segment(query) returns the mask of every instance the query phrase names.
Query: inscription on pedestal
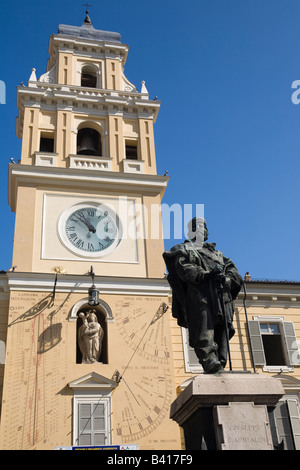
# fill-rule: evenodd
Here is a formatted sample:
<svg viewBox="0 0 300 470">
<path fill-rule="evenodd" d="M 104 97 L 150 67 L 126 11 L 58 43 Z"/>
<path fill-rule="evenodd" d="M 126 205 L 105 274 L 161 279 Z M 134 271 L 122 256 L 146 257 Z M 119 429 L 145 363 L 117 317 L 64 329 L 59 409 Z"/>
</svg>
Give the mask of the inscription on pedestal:
<svg viewBox="0 0 300 470">
<path fill-rule="evenodd" d="M 237 402 L 222 406 L 216 406 L 214 410 L 214 415 L 218 448 L 221 450 L 273 450 L 273 446 L 267 409 L 266 405 L 261 405 L 257 406 L 253 403 L 245 402 Z"/>
</svg>

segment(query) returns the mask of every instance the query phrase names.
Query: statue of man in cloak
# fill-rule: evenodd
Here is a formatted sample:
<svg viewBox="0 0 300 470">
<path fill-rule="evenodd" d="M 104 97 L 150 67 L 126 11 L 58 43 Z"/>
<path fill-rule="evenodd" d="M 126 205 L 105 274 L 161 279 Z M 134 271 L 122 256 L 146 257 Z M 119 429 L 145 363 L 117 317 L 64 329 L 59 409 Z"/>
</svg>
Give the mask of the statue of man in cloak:
<svg viewBox="0 0 300 470">
<path fill-rule="evenodd" d="M 206 222 L 203 218 L 195 217 L 188 225 L 189 233 L 186 241 L 173 247 L 163 255 L 168 272 L 168 280 L 173 292 L 172 313 L 177 320 L 178 325 L 188 329 L 190 345 L 194 350 L 205 372 L 215 373 L 224 369 L 227 361 L 229 342 L 235 332 L 233 325 L 234 303 L 242 286 L 243 281 L 232 261 L 215 248 L 215 243 L 207 243 L 208 233 Z"/>
</svg>

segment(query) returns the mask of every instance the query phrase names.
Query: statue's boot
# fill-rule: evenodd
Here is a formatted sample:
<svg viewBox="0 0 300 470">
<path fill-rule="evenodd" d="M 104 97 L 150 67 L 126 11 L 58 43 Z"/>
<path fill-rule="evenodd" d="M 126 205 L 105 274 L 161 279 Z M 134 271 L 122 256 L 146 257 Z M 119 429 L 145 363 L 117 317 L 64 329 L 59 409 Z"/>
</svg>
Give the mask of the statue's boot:
<svg viewBox="0 0 300 470">
<path fill-rule="evenodd" d="M 210 373 L 215 373 L 219 371 L 221 369 L 223 369 L 221 362 L 218 360 L 217 356 L 213 353 L 212 353 L 205 359 L 203 359 L 202 364 L 203 367 L 205 372 Z"/>
</svg>

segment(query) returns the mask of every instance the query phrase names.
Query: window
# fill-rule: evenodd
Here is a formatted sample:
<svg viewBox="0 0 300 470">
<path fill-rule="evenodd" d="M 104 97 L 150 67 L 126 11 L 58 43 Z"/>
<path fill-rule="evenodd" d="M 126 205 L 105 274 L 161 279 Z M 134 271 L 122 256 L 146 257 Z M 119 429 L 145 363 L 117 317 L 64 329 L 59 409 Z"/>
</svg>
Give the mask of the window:
<svg viewBox="0 0 300 470">
<path fill-rule="evenodd" d="M 130 159 L 137 160 L 138 158 L 138 151 L 137 142 L 133 141 L 126 141 L 125 144 L 125 149 L 126 159 Z"/>
<path fill-rule="evenodd" d="M 275 433 L 278 444 L 284 447 L 282 450 L 300 450 L 300 409 L 298 396 L 286 395 L 278 403 L 272 413 L 271 426 L 273 435 Z"/>
<path fill-rule="evenodd" d="M 266 365 L 286 365 L 287 360 L 285 357 L 285 350 L 282 339 L 279 324 L 277 323 L 260 323 L 260 329 L 264 350 L 266 362 Z"/>
<path fill-rule="evenodd" d="M 43 133 L 41 134 L 40 143 L 40 152 L 54 153 L 54 137 L 52 134 L 48 133 Z"/>
<path fill-rule="evenodd" d="M 293 365 L 300 365 L 298 347 L 293 323 L 284 321 L 284 317 L 266 316 L 256 316 L 253 321 L 249 321 L 249 331 L 250 339 L 255 365 L 262 365 L 265 370 L 275 371 L 286 370 L 293 370 Z"/>
<path fill-rule="evenodd" d="M 108 441 L 107 425 L 108 415 L 107 410 L 108 402 L 100 399 L 100 400 L 93 402 L 78 402 L 78 416 L 77 445 L 107 445 Z"/>
<path fill-rule="evenodd" d="M 82 68 L 81 75 L 81 86 L 83 87 L 87 87 L 96 88 L 97 86 L 97 71 L 95 67 L 91 66 L 85 66 Z"/>
<path fill-rule="evenodd" d="M 111 420 L 111 392 L 117 386 L 117 382 L 100 375 L 95 372 L 91 372 L 73 381 L 68 384 L 70 388 L 74 390 L 73 405 L 73 446 L 93 446 L 110 445 L 112 429 Z"/>
</svg>

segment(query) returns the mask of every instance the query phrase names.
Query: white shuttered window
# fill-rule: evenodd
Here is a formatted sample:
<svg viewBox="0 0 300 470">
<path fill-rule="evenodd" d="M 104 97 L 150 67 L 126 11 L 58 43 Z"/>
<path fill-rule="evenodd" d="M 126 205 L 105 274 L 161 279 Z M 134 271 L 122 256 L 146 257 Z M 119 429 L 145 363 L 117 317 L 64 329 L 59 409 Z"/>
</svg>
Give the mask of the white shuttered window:
<svg viewBox="0 0 300 470">
<path fill-rule="evenodd" d="M 107 425 L 107 403 L 103 402 L 87 403 L 82 403 L 78 402 L 78 445 L 84 445 L 82 446 L 93 445 L 106 445 L 108 440 Z"/>
<path fill-rule="evenodd" d="M 275 371 L 276 370 L 293 370 L 294 366 L 300 365 L 300 359 L 297 340 L 293 323 L 285 321 L 283 317 L 269 316 L 256 316 L 254 319 L 248 322 L 250 341 L 254 359 L 255 365 L 259 365 L 263 366 L 265 370 Z"/>
<path fill-rule="evenodd" d="M 274 411 L 274 415 L 277 434 L 279 443 L 282 442 L 285 450 L 300 450 L 300 411 L 299 400 L 298 396 L 293 396 L 285 395 L 278 403 Z"/>
<path fill-rule="evenodd" d="M 75 401 L 74 414 L 74 445 L 79 446 L 94 446 L 111 445 L 111 400 L 110 396 L 98 396 L 97 398 L 92 396 L 77 396 L 74 397 Z"/>
</svg>

